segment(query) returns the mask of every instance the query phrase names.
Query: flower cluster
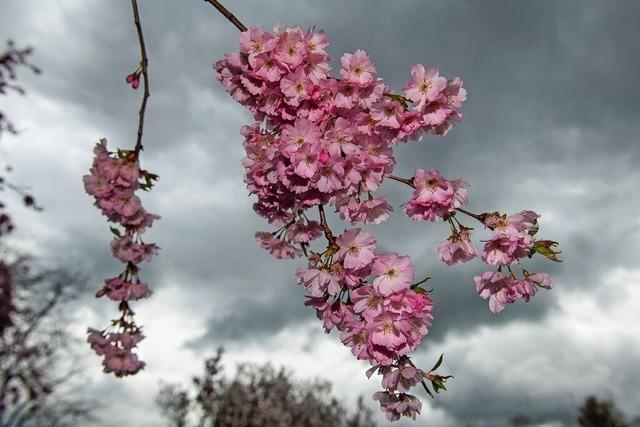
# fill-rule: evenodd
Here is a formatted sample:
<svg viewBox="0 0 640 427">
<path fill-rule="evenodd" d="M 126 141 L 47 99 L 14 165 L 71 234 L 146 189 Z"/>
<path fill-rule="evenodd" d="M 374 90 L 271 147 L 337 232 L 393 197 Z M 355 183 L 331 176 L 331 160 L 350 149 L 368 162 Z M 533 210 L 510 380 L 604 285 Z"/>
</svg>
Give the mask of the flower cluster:
<svg viewBox="0 0 640 427">
<path fill-rule="evenodd" d="M 443 135 L 460 116 L 459 109 L 466 97 L 460 78 L 448 82 L 433 69 L 426 73 L 421 65 L 413 68 L 413 79 L 406 84 L 406 97 L 393 94 L 382 78 L 377 77 L 375 67 L 367 54 L 362 50 L 342 55 L 339 79 L 329 76 L 329 57 L 325 50 L 329 43 L 324 33 L 304 32 L 299 28 L 276 28 L 274 34 L 252 26 L 240 36 L 240 52 L 229 53 L 215 65 L 218 80 L 233 97 L 252 112 L 258 123 L 242 128 L 247 156 L 243 161 L 246 182 L 250 192 L 258 197 L 253 209 L 272 224 L 281 225 L 291 220 L 296 210 L 327 203 L 335 206 L 342 218 L 353 223 L 360 221 L 377 224 L 387 218 L 391 209 L 385 197 L 373 197 L 371 193 L 379 187 L 384 177 L 392 172 L 395 162 L 391 147 L 397 142 L 409 139 L 419 139 L 424 132 Z M 260 127 L 264 119 L 266 130 Z"/>
<path fill-rule="evenodd" d="M 108 333 L 89 328 L 88 333 L 88 341 L 92 349 L 100 356 L 104 357 L 103 362 L 104 372 L 113 373 L 119 377 L 135 374 L 143 368 L 145 363 L 139 360 L 137 354 L 131 352 L 144 337 L 139 329 L 126 330 L 121 333 L 112 332 Z"/>
<path fill-rule="evenodd" d="M 467 203 L 467 191 L 468 185 L 463 179 L 449 180 L 443 178 L 439 171 L 434 169 L 426 171 L 418 168 L 415 172 L 413 180 L 414 190 L 411 200 L 406 204 L 405 211 L 406 215 L 414 220 L 421 220 L 434 221 L 441 220 L 446 217 L 455 214 L 455 210 Z"/>
<path fill-rule="evenodd" d="M 114 237 L 111 243 L 113 257 L 126 264 L 125 270 L 116 277 L 106 279 L 102 288 L 96 294 L 97 298 L 105 295 L 112 300 L 119 302 L 120 318 L 112 322 L 113 328 L 118 328 L 119 332 L 113 331 L 89 329 L 88 341 L 97 354 L 103 356 L 104 372 L 112 372 L 119 376 L 136 374 L 144 365 L 132 351 L 143 338 L 140 328 L 135 324 L 128 302 L 148 297 L 151 293 L 147 284 L 141 281 L 139 275 L 139 264 L 143 261 L 150 261 L 159 249 L 154 243 L 145 243 L 142 239 L 142 233 L 160 217 L 146 211 L 142 206 L 139 197 L 134 193 L 139 189 L 148 190 L 157 176 L 139 168 L 137 154 L 133 151 L 118 150 L 115 154 L 108 151 L 105 138 L 96 145 L 94 151 L 95 157 L 89 174 L 82 177 L 86 192 L 95 198 L 95 205 L 107 217 L 108 221 L 118 224 L 124 228 L 124 232 L 115 227 L 110 227 Z"/>
<path fill-rule="evenodd" d="M 368 233 L 355 228 L 346 230 L 336 239 L 334 248 L 322 253 L 309 256 L 309 266 L 298 269 L 296 274 L 299 282 L 308 293 L 306 304 L 314 308 L 319 319 L 323 321 L 326 333 L 335 327 L 341 334 L 341 342 L 351 349 L 353 355 L 386 372 L 382 383 L 391 399 L 410 399 L 415 397 L 403 394 L 422 380 L 422 371 L 403 366 L 408 353 L 414 351 L 428 332 L 433 304 L 426 292 L 418 286 L 414 286 L 414 267 L 411 258 L 393 253 L 376 253 L 376 240 Z M 402 366 L 402 379 L 396 375 L 398 365 Z"/>
<path fill-rule="evenodd" d="M 549 289 L 553 286 L 553 280 L 545 273 L 530 273 L 522 268 L 523 278 L 519 279 L 511 269 L 511 265 L 519 264 L 523 258 L 530 257 L 537 252 L 542 254 L 553 260 L 557 261 L 555 255 L 559 253 L 552 250 L 550 246 L 556 246 L 556 242 L 534 239 L 538 229 L 537 219 L 541 216 L 531 211 L 522 211 L 511 216 L 501 215 L 494 213 L 486 215 L 483 224 L 493 232 L 491 238 L 485 242 L 481 258 L 489 265 L 498 266 L 498 271 L 488 271 L 479 276 L 474 277 L 476 288 L 480 296 L 485 299 L 489 298 L 489 307 L 494 314 L 503 310 L 506 304 L 510 304 L 520 299 L 528 302 L 530 298 L 534 296 L 539 287 Z M 510 274 L 503 274 L 503 268 L 507 269 Z"/>
<path fill-rule="evenodd" d="M 374 395 L 390 422 L 405 416 L 414 418 L 421 408 L 420 400 L 406 392 L 420 383 L 431 396 L 427 382 L 438 392 L 448 377 L 433 374 L 443 358 L 427 373 L 415 367 L 408 355 L 417 348 L 431 325 L 433 303 L 426 291 L 414 282 L 414 265 L 410 257 L 376 252 L 376 241 L 370 233 L 351 227 L 335 238 L 325 218 L 324 205 L 332 206 L 339 217 L 350 223 L 378 224 L 386 220 L 392 210 L 385 195 L 374 195 L 386 177 L 413 186 L 413 195 L 404 207 L 406 215 L 417 221 L 447 221 L 452 229 L 450 238 L 438 246 L 438 256 L 449 265 L 468 261 L 478 256 L 471 240 L 471 228 L 461 224 L 455 216 L 461 211 L 481 221 L 494 232 L 481 258 L 491 265 L 509 265 L 536 251 L 550 257 L 558 253 L 549 248 L 556 242 L 534 240 L 532 231 L 538 229 L 532 213 L 522 212 L 507 232 L 487 214 L 477 215 L 464 210 L 468 185 L 462 178 L 447 180 L 436 170 L 418 169 L 410 180 L 391 175 L 396 164 L 392 148 L 399 142 L 420 140 L 424 134 L 445 135 L 462 116 L 459 111 L 467 96 L 460 79 L 446 80 L 437 69 L 415 64 L 402 95 L 394 93 L 376 73 L 376 67 L 363 50 L 342 55 L 339 76 L 331 77 L 326 35 L 309 30 L 277 26 L 273 33 L 252 26 L 240 35 L 240 51 L 228 54 L 214 65 L 217 78 L 232 97 L 251 111 L 256 122 L 242 127 L 246 157 L 241 161 L 245 171 L 244 180 L 250 193 L 258 197 L 253 210 L 279 230 L 255 233 L 259 244 L 277 258 L 284 259 L 306 256 L 308 265 L 296 271 L 298 282 L 307 292 L 305 304 L 315 309 L 327 332 L 338 329 L 342 343 L 351 349 L 354 356 L 373 365 L 366 375 L 379 371 L 384 390 Z M 526 281 L 515 286 L 497 276 L 480 280 L 477 292 L 495 302 L 512 302 L 513 296 L 528 299 L 538 286 L 549 287 L 552 281 L 542 273 L 529 275 L 525 270 Z M 324 250 L 314 251 L 311 244 L 323 234 L 328 244 Z M 317 206 L 320 219 L 308 219 L 307 212 Z"/>
<path fill-rule="evenodd" d="M 509 266 L 520 263 L 524 257 L 530 257 L 537 252 L 557 262 L 555 255 L 559 253 L 550 248 L 558 242 L 534 239 L 539 227 L 537 221 L 540 216 L 532 211 L 522 211 L 508 217 L 499 213 L 471 214 L 461 209 L 467 202 L 467 192 L 468 184 L 461 178 L 450 180 L 446 179 L 435 169 L 427 171 L 417 169 L 412 179 L 404 181 L 414 188 L 412 198 L 405 204 L 405 213 L 412 219 L 420 221 L 448 220 L 451 230 L 451 236 L 437 246 L 438 258 L 449 266 L 472 260 L 478 255 L 471 239 L 472 228 L 462 225 L 455 215 L 460 211 L 470 215 L 482 222 L 485 227 L 493 231 L 491 238 L 485 243 L 481 257 L 484 262 L 492 266 L 498 266 L 498 271 L 485 273 L 474 278 L 477 291 L 482 298 L 489 298 L 490 309 L 494 314 L 502 311 L 506 305 L 521 299 L 527 302 L 534 296 L 538 287 L 549 289 L 554 285 L 552 279 L 545 273 L 530 274 L 523 269 L 524 279 L 517 279 Z M 508 269 L 509 275 L 505 276 L 502 272 L 503 266 Z"/>
</svg>

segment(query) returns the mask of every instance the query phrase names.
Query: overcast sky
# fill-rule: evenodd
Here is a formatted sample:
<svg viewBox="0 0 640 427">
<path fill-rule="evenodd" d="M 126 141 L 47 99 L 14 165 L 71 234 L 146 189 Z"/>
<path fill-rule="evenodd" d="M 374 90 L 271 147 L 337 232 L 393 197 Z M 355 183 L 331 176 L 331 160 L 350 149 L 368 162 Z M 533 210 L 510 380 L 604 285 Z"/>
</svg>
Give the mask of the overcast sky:
<svg viewBox="0 0 640 427">
<path fill-rule="evenodd" d="M 446 225 L 411 222 L 398 206 L 409 198 L 407 189 L 392 181 L 382 186 L 397 210 L 390 220 L 374 229 L 381 247 L 414 257 L 417 277 L 430 276 L 436 308 L 432 330 L 414 357 L 427 370 L 442 352 L 446 356 L 442 371 L 454 375 L 448 391 L 425 403 L 417 425 L 446 426 L 501 426 L 520 413 L 545 426 L 572 425 L 577 406 L 591 393 L 613 398 L 629 416 L 640 415 L 640 334 L 637 329 L 640 306 L 639 228 L 640 224 L 640 82 L 640 3 L 636 1 L 560 1 L 464 0 L 330 1 L 238 0 L 227 4 L 245 24 L 271 27 L 278 22 L 325 30 L 331 42 L 329 52 L 336 61 L 343 53 L 363 49 L 371 55 L 379 74 L 398 91 L 415 63 L 438 66 L 447 77 L 461 76 L 469 93 L 462 122 L 445 137 L 396 147 L 397 175 L 410 176 L 414 168 L 439 168 L 446 177 L 462 176 L 471 183 L 469 208 L 476 212 L 534 210 L 542 215 L 540 236 L 561 242 L 563 264 L 529 260 L 530 270 L 549 271 L 557 287 L 493 316 L 475 291 L 472 278 L 486 269 L 479 261 L 451 269 L 436 260 L 435 244 L 449 235 Z M 160 256 L 142 270 L 156 293 L 134 308 L 148 336 L 139 350 L 148 367 L 134 378 L 119 379 L 101 374 L 100 359 L 86 350 L 87 391 L 105 403 L 103 425 L 158 426 L 160 418 L 152 400 L 160 379 L 185 382 L 201 369 L 202 361 L 220 345 L 227 349 L 226 366 L 247 361 L 285 363 L 301 378 L 319 377 L 333 382 L 334 392 L 351 406 L 359 393 L 368 397 L 379 388 L 379 380 L 365 378 L 366 363 L 354 359 L 335 334 L 325 335 L 313 313 L 303 306 L 303 294 L 292 275 L 302 260 L 284 262 L 273 259 L 256 245 L 252 233 L 269 227 L 253 213 L 242 179 L 240 126 L 251 121 L 249 113 L 226 94 L 215 79 L 211 63 L 237 48 L 238 31 L 204 1 L 139 1 L 150 63 L 151 92 L 144 136 L 143 167 L 160 175 L 158 186 L 143 199 L 148 210 L 162 216 L 146 238 L 162 246 Z M 0 38 L 35 47 L 34 61 L 44 72 L 36 77 L 23 70 L 19 77 L 28 94 L 0 98 L 0 107 L 21 131 L 17 137 L 2 136 L 2 156 L 14 166 L 13 181 L 29 185 L 46 210 L 39 214 L 12 206 L 18 228 L 13 243 L 48 260 L 81 267 L 95 283 L 73 308 L 72 332 L 82 339 L 86 326 L 103 327 L 115 312 L 116 305 L 90 297 L 103 279 L 121 271 L 110 255 L 108 226 L 83 190 L 81 180 L 91 164 L 93 144 L 105 136 L 112 147 L 133 147 L 140 93 L 124 85 L 124 77 L 137 67 L 138 47 L 128 1 L 0 1 Z M 331 216 L 333 229 L 342 230 L 344 225 Z"/>
</svg>

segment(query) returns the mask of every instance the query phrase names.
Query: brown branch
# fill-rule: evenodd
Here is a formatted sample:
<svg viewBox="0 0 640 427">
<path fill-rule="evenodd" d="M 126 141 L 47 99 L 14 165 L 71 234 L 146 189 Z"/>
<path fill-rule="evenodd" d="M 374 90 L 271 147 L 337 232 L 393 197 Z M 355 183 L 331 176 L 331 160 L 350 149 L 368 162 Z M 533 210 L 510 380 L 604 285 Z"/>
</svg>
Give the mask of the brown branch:
<svg viewBox="0 0 640 427">
<path fill-rule="evenodd" d="M 242 32 L 246 31 L 247 27 L 243 24 L 227 9 L 219 2 L 216 0 L 203 0 L 213 6 L 226 18 L 235 26 Z"/>
<path fill-rule="evenodd" d="M 388 175 L 387 178 L 403 183 L 413 188 L 416 188 L 414 182 L 413 178 L 409 178 L 411 179 L 396 176 L 392 175 Z"/>
<path fill-rule="evenodd" d="M 137 0 L 131 0 L 134 18 L 134 22 L 136 27 L 140 47 L 141 57 L 140 66 L 142 70 L 144 90 L 143 98 L 139 112 L 139 119 L 136 144 L 134 150 L 134 155 L 136 159 L 142 149 L 143 151 L 142 138 L 147 101 L 150 95 L 149 88 L 148 71 L 147 73 L 148 63 L 143 33 L 138 10 Z"/>
<path fill-rule="evenodd" d="M 456 208 L 456 210 L 475 219 L 484 224 L 484 220 L 485 220 L 487 215 L 485 214 L 480 214 L 482 215 L 475 214 L 462 208 Z"/>
<path fill-rule="evenodd" d="M 336 242 L 335 244 L 336 239 L 332 232 L 327 223 L 323 205 L 321 203 L 318 207 L 320 220 L 320 224 L 326 238 L 331 246 L 337 247 Z"/>
</svg>

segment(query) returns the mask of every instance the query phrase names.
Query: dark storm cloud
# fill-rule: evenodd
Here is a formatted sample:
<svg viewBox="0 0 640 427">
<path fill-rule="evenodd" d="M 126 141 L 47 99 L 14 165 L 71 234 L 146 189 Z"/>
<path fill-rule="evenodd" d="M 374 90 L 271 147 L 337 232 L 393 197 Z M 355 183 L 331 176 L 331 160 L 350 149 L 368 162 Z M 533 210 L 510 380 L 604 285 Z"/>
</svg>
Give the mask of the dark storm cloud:
<svg viewBox="0 0 640 427">
<path fill-rule="evenodd" d="M 253 0 L 228 4 L 243 22 L 270 27 L 277 22 L 326 29 L 336 70 L 342 53 L 362 48 L 369 52 L 380 75 L 399 91 L 413 64 L 438 65 L 445 76 L 462 76 L 470 96 L 463 109 L 466 119 L 442 140 L 397 146 L 398 175 L 410 176 L 415 168 L 439 168 L 446 177 L 464 176 L 471 184 L 470 207 L 477 211 L 534 209 L 542 214 L 541 236 L 561 241 L 565 261 L 561 266 L 534 260 L 532 268 L 552 272 L 560 288 L 596 289 L 612 266 L 634 267 L 638 246 L 637 217 L 640 204 L 639 185 L 640 86 L 636 76 L 640 63 L 639 2 L 554 1 L 516 2 L 507 0 L 369 1 L 286 2 Z M 300 262 L 279 262 L 255 245 L 253 231 L 269 227 L 252 212 L 242 184 L 240 126 L 251 121 L 248 113 L 225 94 L 214 78 L 211 62 L 237 47 L 237 30 L 205 2 L 140 2 L 150 60 L 151 92 L 145 135 L 144 165 L 162 176 L 157 188 L 148 198 L 150 208 L 164 216 L 149 235 L 163 247 L 161 257 L 145 269 L 146 278 L 158 289 L 175 285 L 213 301 L 206 331 L 194 347 L 249 341 L 274 335 L 289 325 L 313 319 L 292 274 Z M 59 3 L 43 2 L 51 18 L 17 19 L 34 14 L 31 3 L 13 1 L 0 5 L 0 26 L 18 42 L 36 46 L 35 62 L 44 69 L 43 77 L 24 77 L 29 90 L 50 98 L 101 134 L 86 135 L 87 147 L 104 134 L 115 144 L 125 146 L 133 139 L 139 96 L 121 82 L 136 66 L 137 51 L 128 2 Z M 452 333 L 473 333 L 478 327 L 540 321 L 556 303 L 553 291 L 537 296 L 531 303 L 511 306 L 496 318 L 474 291 L 472 277 L 485 269 L 479 261 L 452 270 L 436 261 L 434 246 L 448 236 L 446 225 L 411 222 L 402 216 L 401 204 L 409 198 L 409 191 L 393 181 L 383 186 L 397 212 L 386 224 L 373 228 L 381 248 L 415 257 L 417 277 L 430 276 L 436 308 L 429 348 L 445 342 Z M 87 259 L 86 267 L 102 278 L 116 271 L 108 250 L 108 238 L 95 232 L 106 227 L 77 185 L 63 195 L 65 209 L 48 200 L 51 212 L 62 217 L 68 208 L 92 218 L 90 223 L 69 224 L 65 239 L 47 242 L 50 251 Z M 497 402 L 528 412 L 536 420 L 568 420 L 569 408 L 551 395 L 547 401 L 528 402 L 525 395 L 477 386 L 457 405 L 443 405 L 455 417 L 493 426 L 505 421 Z M 345 226 L 332 217 L 337 232 Z M 490 374 L 478 372 L 478 384 Z"/>
</svg>

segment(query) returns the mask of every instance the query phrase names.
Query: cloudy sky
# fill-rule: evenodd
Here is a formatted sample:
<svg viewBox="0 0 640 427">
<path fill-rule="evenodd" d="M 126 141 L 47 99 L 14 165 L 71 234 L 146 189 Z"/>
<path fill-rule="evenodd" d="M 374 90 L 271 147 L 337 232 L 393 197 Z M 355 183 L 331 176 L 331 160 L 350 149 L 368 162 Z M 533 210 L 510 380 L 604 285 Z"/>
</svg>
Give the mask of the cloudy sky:
<svg viewBox="0 0 640 427">
<path fill-rule="evenodd" d="M 432 331 L 414 357 L 426 369 L 445 352 L 443 371 L 455 375 L 447 392 L 425 405 L 417 426 L 501 426 L 520 413 L 545 426 L 572 425 L 577 407 L 590 392 L 612 398 L 630 416 L 640 415 L 640 333 L 637 329 L 640 306 L 639 230 L 640 224 L 640 85 L 636 76 L 640 61 L 640 3 L 633 1 L 550 1 L 472 0 L 322 1 L 244 0 L 226 3 L 244 23 L 271 27 L 278 22 L 326 30 L 333 59 L 362 48 L 370 54 L 380 75 L 399 91 L 413 64 L 437 65 L 446 76 L 461 76 L 469 93 L 463 122 L 444 138 L 396 147 L 397 175 L 411 176 L 413 168 L 438 168 L 448 177 L 464 176 L 470 183 L 470 210 L 477 211 L 533 209 L 542 215 L 540 236 L 561 241 L 563 264 L 531 260 L 528 269 L 552 272 L 557 287 L 493 316 L 475 291 L 471 277 L 485 270 L 479 261 L 451 269 L 436 260 L 435 244 L 448 236 L 446 225 L 410 222 L 397 207 L 394 217 L 374 229 L 381 247 L 414 257 L 417 276 L 431 276 L 436 308 Z M 253 212 L 242 181 L 240 126 L 250 121 L 250 114 L 228 96 L 214 78 L 211 63 L 237 46 L 238 31 L 203 1 L 140 1 L 150 64 L 151 92 L 145 130 L 143 167 L 161 175 L 157 188 L 143 199 L 147 209 L 163 216 L 147 237 L 162 247 L 161 255 L 143 271 L 156 293 L 135 308 L 148 337 L 139 350 L 148 367 L 140 375 L 122 380 L 101 374 L 99 358 L 86 351 L 87 393 L 103 401 L 104 425 L 158 426 L 161 421 L 152 400 L 160 379 L 184 382 L 201 369 L 202 360 L 222 344 L 227 350 L 227 366 L 248 361 L 289 365 L 299 378 L 319 377 L 333 382 L 335 391 L 350 407 L 358 394 L 370 395 L 379 388 L 379 381 L 364 378 L 365 363 L 354 360 L 335 334 L 325 335 L 313 313 L 303 307 L 303 295 L 292 274 L 302 261 L 277 262 L 255 245 L 253 232 L 268 228 Z M 14 166 L 13 181 L 30 185 L 45 211 L 39 214 L 13 206 L 18 229 L 12 243 L 49 260 L 81 268 L 99 288 L 101 279 L 121 271 L 110 255 L 108 226 L 81 187 L 81 178 L 90 166 L 93 143 L 105 136 L 112 146 L 133 147 L 139 96 L 123 83 L 124 76 L 137 67 L 138 49 L 128 1 L 40 1 L 1 0 L 0 5 L 0 38 L 35 47 L 34 61 L 43 71 L 42 75 L 19 74 L 28 96 L 2 97 L 0 106 L 21 130 L 18 137 L 3 136 L 2 156 Z M 88 291 L 72 308 L 72 332 L 81 339 L 86 326 L 102 327 L 115 312 L 115 305 L 93 299 Z M 408 199 L 407 189 L 392 181 L 382 187 L 396 207 Z M 334 230 L 345 226 L 331 216 Z"/>
</svg>

